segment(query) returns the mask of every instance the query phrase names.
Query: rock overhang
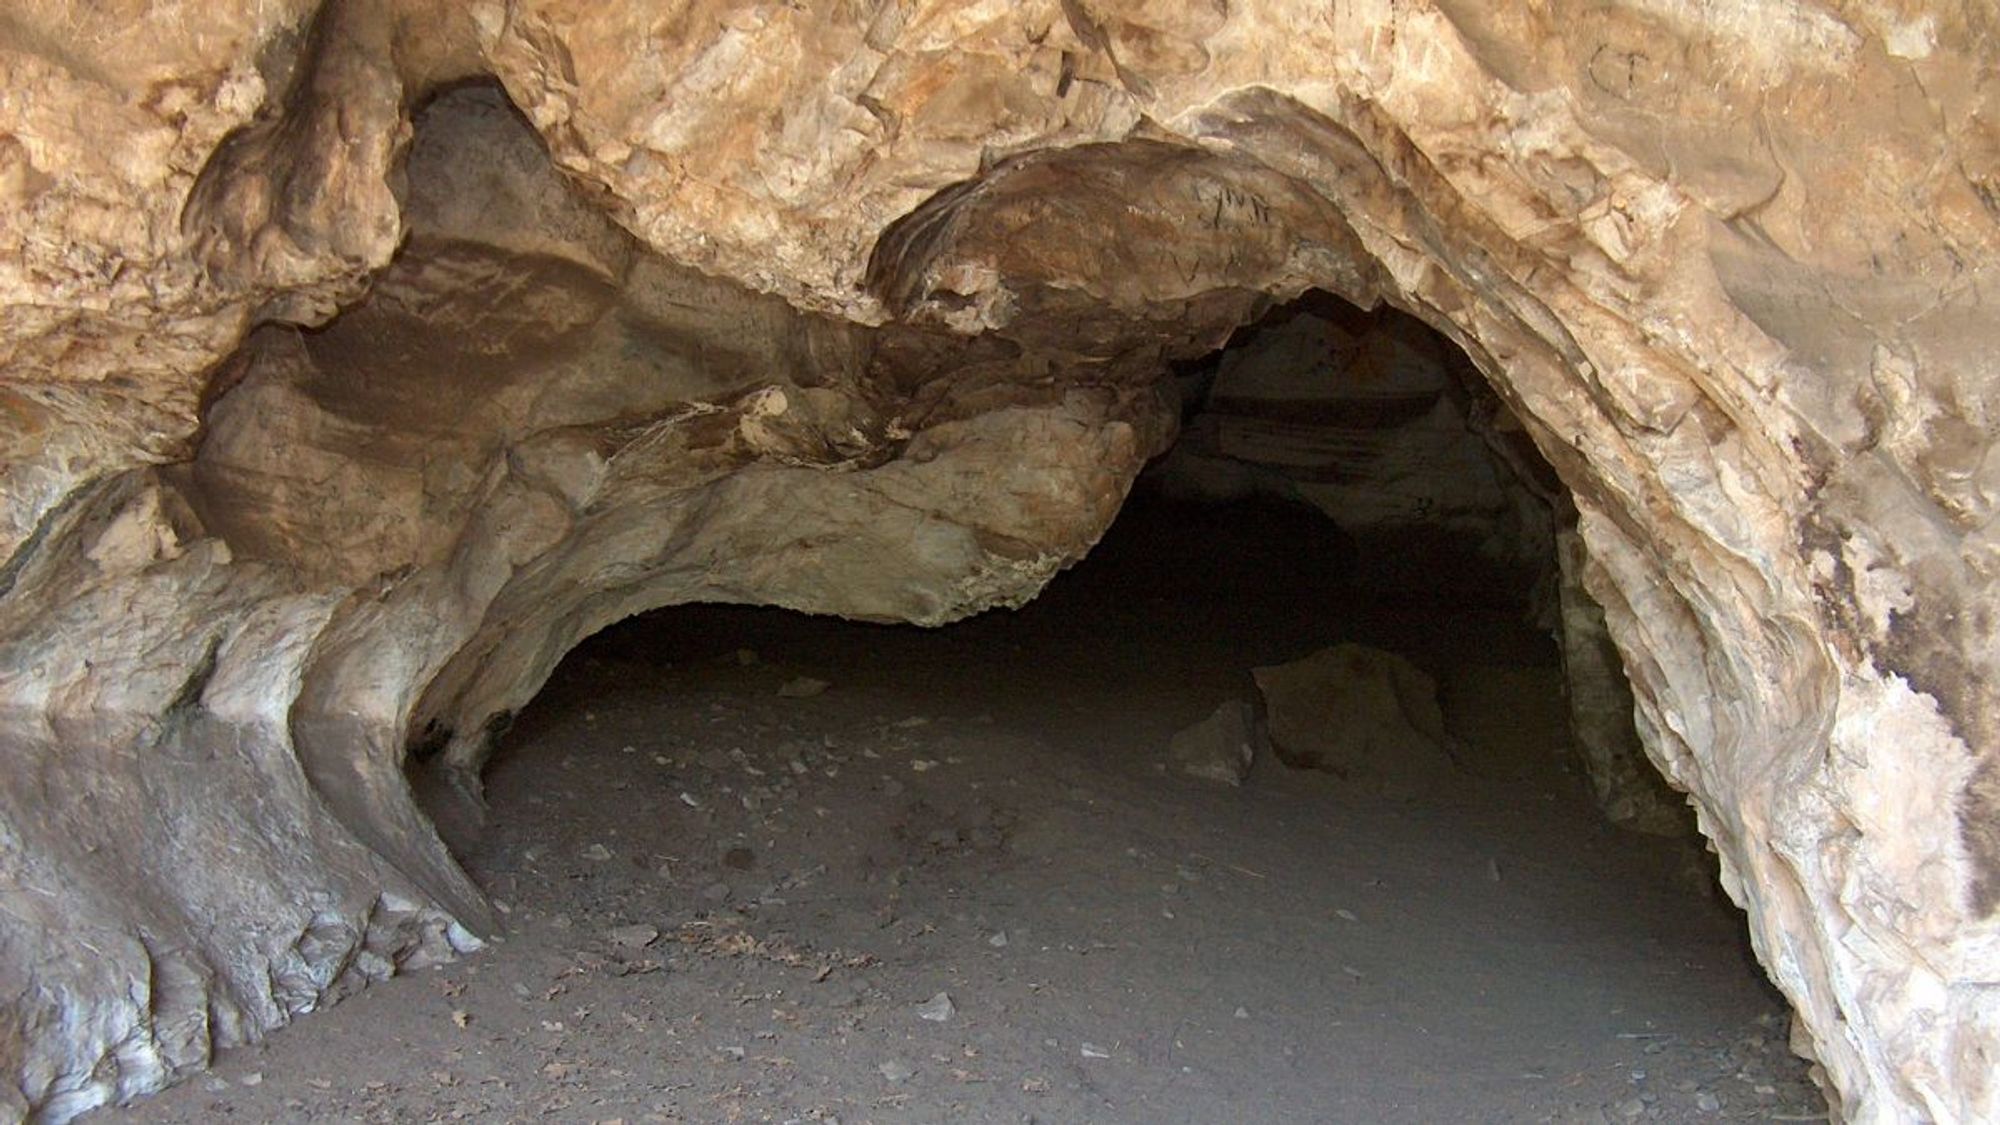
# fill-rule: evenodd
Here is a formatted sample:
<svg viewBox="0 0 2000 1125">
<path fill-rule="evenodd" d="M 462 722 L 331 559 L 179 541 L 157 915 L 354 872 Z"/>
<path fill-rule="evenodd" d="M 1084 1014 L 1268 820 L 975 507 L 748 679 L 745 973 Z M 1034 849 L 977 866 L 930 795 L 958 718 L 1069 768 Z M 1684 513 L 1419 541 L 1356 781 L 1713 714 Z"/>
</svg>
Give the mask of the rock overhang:
<svg viewBox="0 0 2000 1125">
<path fill-rule="evenodd" d="M 1471 10 L 1465 6 L 1194 5 L 1168 19 L 1132 3 L 886 8 L 865 21 L 822 7 L 546 3 L 455 7 L 381 2 L 218 9 L 200 33 L 151 12 L 125 26 L 38 2 L 4 27 L 8 72 L 51 92 L 0 111 L 7 325 L 0 339 L 6 470 L 5 706 L 36 739 L 117 740 L 189 711 L 255 716 L 349 835 L 322 874 L 353 923 L 369 885 L 478 910 L 400 787 L 405 746 L 426 728 L 461 732 L 447 758 L 472 768 L 483 738 L 580 634 L 638 608 L 698 596 L 931 621 L 1026 596 L 1103 529 L 1133 471 L 1171 436 L 1171 411 L 1152 392 L 1160 368 L 1309 285 L 1409 308 L 1466 347 L 1576 497 L 1588 584 L 1621 651 L 1654 762 L 1692 796 L 1769 969 L 1800 1010 L 1804 1037 L 1852 1116 L 1977 1120 L 1992 1104 L 1981 1069 L 2000 1022 L 1980 986 L 1995 966 L 1991 632 L 1990 331 L 1975 312 L 1993 258 L 1992 135 L 1973 15 L 1776 8 L 1739 20 L 1677 8 Z M 412 112 L 433 92 L 483 74 L 506 91 L 556 168 L 514 210 L 452 211 L 477 189 L 427 176 Z M 66 995 L 154 1062 L 122 1083 L 87 1077 L 100 1044 L 37 1042 L 31 1101 L 128 1093 L 203 1058 L 110 1002 L 121 968 Z M 473 395 L 421 353 L 343 381 L 392 332 L 366 329 L 369 292 L 453 321 L 460 367 L 513 374 Z M 228 361 L 253 322 L 317 323 L 359 306 L 318 338 L 261 329 L 254 354 Z M 429 453 L 404 422 L 459 402 Z M 511 338 L 499 293 L 530 294 Z M 259 1005 L 218 1040 L 278 1021 Z M 217 988 L 253 964 L 209 963 Z"/>
</svg>

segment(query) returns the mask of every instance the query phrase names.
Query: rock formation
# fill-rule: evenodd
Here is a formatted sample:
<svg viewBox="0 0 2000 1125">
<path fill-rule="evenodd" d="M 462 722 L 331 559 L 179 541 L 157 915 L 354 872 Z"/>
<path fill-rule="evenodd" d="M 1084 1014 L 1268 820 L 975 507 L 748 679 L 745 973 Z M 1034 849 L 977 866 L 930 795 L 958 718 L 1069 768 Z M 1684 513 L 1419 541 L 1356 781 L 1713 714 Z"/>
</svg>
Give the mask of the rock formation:
<svg viewBox="0 0 2000 1125">
<path fill-rule="evenodd" d="M 1195 372 L 1182 396 L 1197 404 L 1156 474 L 1168 491 L 1215 499 L 1264 492 L 1313 505 L 1362 544 L 1360 556 L 1396 559 L 1392 574 L 1361 576 L 1371 584 L 1423 591 L 1444 584 L 1464 585 L 1471 576 L 1441 575 L 1423 563 L 1463 557 L 1489 563 L 1494 588 L 1517 593 L 1552 569 L 1551 503 L 1498 451 L 1499 435 L 1479 429 L 1510 417 L 1469 367 L 1460 374 L 1452 345 L 1422 323 L 1385 306 L 1369 313 L 1311 293 L 1305 301 L 1280 309 L 1233 341 L 1208 370 Z"/>
<path fill-rule="evenodd" d="M 1161 374 L 1308 287 L 1413 313 L 1463 347 L 1560 478 L 1579 515 L 1570 578 L 1599 605 L 1628 677 L 1648 757 L 1691 801 L 1832 1097 L 1853 1121 L 2000 1118 L 2000 768 L 1991 392 L 1998 331 L 1983 304 L 2000 247 L 2000 80 L 1988 7 L 1801 0 L 1490 5 L 1449 0 L 935 3 L 294 0 L 178 6 L 18 0 L 0 22 L 0 572 L 0 986 L 1 1097 L 53 1118 L 153 1087 L 369 978 L 468 946 L 491 919 L 409 795 L 409 763 L 470 789 L 491 736 L 577 637 L 643 607 L 708 598 L 934 623 L 1023 598 L 1090 545 L 1174 425 Z"/>
<path fill-rule="evenodd" d="M 1166 757 L 1170 766 L 1189 776 L 1239 787 L 1253 768 L 1259 755 L 1269 752 L 1264 720 L 1258 708 L 1240 699 L 1227 700 L 1206 718 L 1176 733 L 1170 741 Z"/>
<path fill-rule="evenodd" d="M 1397 799 L 1423 793 L 1452 775 L 1455 767 L 1434 680 L 1395 653 L 1350 643 L 1333 646 L 1287 664 L 1256 668 L 1253 674 L 1268 715 L 1271 746 L 1288 767 L 1324 770 L 1354 785 Z"/>
</svg>

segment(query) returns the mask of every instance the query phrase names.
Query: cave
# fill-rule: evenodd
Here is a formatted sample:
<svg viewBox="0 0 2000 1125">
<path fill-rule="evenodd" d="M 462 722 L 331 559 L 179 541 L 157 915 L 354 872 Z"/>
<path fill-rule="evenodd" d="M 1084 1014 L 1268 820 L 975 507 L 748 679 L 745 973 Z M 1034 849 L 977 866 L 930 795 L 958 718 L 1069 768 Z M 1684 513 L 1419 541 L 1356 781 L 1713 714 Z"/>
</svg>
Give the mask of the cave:
<svg viewBox="0 0 2000 1125">
<path fill-rule="evenodd" d="M 923 863 L 862 851 L 825 866 L 889 905 L 876 939 L 998 936 L 975 892 L 1123 888 L 1123 905 L 965 956 L 1062 954 L 1075 983 L 1177 924 L 1246 943 L 1199 900 L 1267 919 L 1292 906 L 1333 946 L 1417 882 L 1454 910 L 1567 887 L 1595 907 L 1497 954 L 1496 991 L 1532 992 L 1551 950 L 1622 937 L 1624 981 L 1649 1003 L 1734 981 L 1708 1025 L 1611 1026 L 1613 1003 L 1531 1061 L 1518 1028 L 1493 1028 L 1494 1105 L 1648 1118 L 1796 1108 L 1862 1123 L 2000 1118 L 2000 754 L 1994 748 L 1992 325 L 1982 306 L 2000 239 L 1990 14 L 1925 7 L 1392 3 L 499 4 L 372 0 L 120 8 L 31 0 L 0 19 L 0 491 L 1 1103 L 14 1118 L 64 1121 L 112 1102 L 200 1119 L 219 1088 L 270 1115 L 360 1112 L 302 1076 L 319 1044 L 370 1033 L 368 1006 L 427 998 L 441 1039 L 492 1028 L 475 977 L 537 948 L 571 958 L 520 1011 L 584 1043 L 608 1014 L 565 990 L 678 986 L 728 971 L 801 974 L 939 1030 L 1032 1028 L 945 984 L 961 1008 L 854 984 L 902 954 L 756 923 L 815 864 L 704 836 L 704 866 L 566 850 L 551 898 L 517 894 L 532 831 L 561 808 L 677 816 L 811 816 L 808 779 Z M 787 1110 L 948 1114 L 964 1104 L 1090 1117 L 1241 1108 L 1244 1077 L 1329 1057 L 1387 1074 L 1374 1104 L 1273 1081 L 1274 1118 L 1412 1113 L 1481 1114 L 1472 1063 L 1425 1077 L 1405 1028 L 1366 1036 L 1310 1000 L 1342 987 L 1382 1000 L 1424 943 L 1375 930 L 1376 960 L 1313 959 L 1314 986 L 1281 995 L 1284 973 L 1222 977 L 1250 994 L 1186 1025 L 1274 1050 L 1218 1071 L 1156 1027 L 1123 1038 L 1070 1019 L 1021 1049 L 1063 1054 L 1049 1074 L 1002 1050 L 884 1056 L 873 1103 L 803 1098 Z M 1357 754 L 1330 702 L 1364 679 L 1402 716 L 1397 752 Z M 1291 902 L 1236 850 L 1321 844 Z M 697 1045 L 766 1078 L 785 1030 L 742 1025 L 746 1041 Z M 1673 1068 L 1698 1046 L 1772 1078 L 1723 1091 Z M 956 775 L 1041 786 L 1027 811 L 952 800 Z M 1192 1000 L 1212 962 L 1166 956 L 1144 1005 Z M 910 922 L 893 900 L 936 907 L 952 870 L 988 872 L 960 911 Z M 1022 710 L 956 704 L 1003 681 L 1029 642 Z M 628 923 L 559 903 L 616 872 Z M 1146 672 L 1116 690 L 1072 659 L 1095 643 Z M 1121 1057 L 1157 1064 L 1159 1086 L 1092 1090 Z M 578 795 L 561 741 L 628 786 Z M 424 1111 L 486 1104 L 444 1067 Z M 1590 1074 L 1563 1104 L 1537 1093 L 1569 1058 Z M 536 1080 L 572 1093 L 592 1081 L 558 1058 Z M 862 750 L 909 759 L 884 792 Z M 1098 757 L 1049 758 L 1095 721 Z M 592 734 L 593 682 L 625 728 Z M 232 1047 L 300 1060 L 266 1076 Z M 866 714 L 865 734 L 800 724 Z M 1056 855 L 1088 877 L 1034 875 Z"/>
<path fill-rule="evenodd" d="M 1520 571 L 1419 535 L 1402 567 L 1367 565 L 1363 547 L 1316 508 L 1263 496 L 1193 497 L 1157 464 L 1092 551 L 1025 605 L 934 628 L 853 622 L 764 607 L 686 604 L 633 617 L 579 643 L 497 741 L 476 812 L 433 793 L 439 829 L 476 884 L 504 910 L 506 941 L 463 962 L 393 979 L 216 1063 L 213 1073 L 107 1119 L 158 1122 L 285 1119 L 517 1118 L 1151 1121 L 1821 1120 L 1826 1106 L 1787 1047 L 1783 1002 L 1763 979 L 1688 825 L 1638 832 L 1608 819 L 1568 733 L 1563 663 L 1549 630 L 1530 619 Z M 1449 775 L 1293 768 L 1264 745 L 1253 764 L 1174 756 L 1181 732 L 1260 694 L 1251 669 L 1286 665 L 1340 643 L 1417 664 L 1451 738 Z M 1275 740 L 1289 707 L 1320 708 L 1275 684 L 1267 724 Z"/>
</svg>

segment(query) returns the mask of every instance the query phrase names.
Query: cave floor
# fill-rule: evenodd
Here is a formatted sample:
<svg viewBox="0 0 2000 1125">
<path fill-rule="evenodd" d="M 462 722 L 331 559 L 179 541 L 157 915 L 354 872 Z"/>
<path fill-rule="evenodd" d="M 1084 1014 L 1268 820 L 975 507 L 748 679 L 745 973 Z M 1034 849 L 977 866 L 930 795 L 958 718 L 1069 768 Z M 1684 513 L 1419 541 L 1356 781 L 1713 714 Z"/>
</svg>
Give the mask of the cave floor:
<svg viewBox="0 0 2000 1125">
<path fill-rule="evenodd" d="M 684 606 L 611 629 L 575 652 L 513 729 L 487 778 L 491 817 L 464 860 L 508 912 L 506 940 L 463 962 L 386 982 L 251 1047 L 225 1053 L 212 1074 L 97 1121 L 1407 1122 L 1825 1120 L 1825 1105 L 1784 1045 L 1787 1013 L 1750 960 L 1739 915 L 1702 882 L 1690 848 L 1606 827 L 1560 762 L 1562 708 L 1552 650 L 1514 611 L 1450 605 L 1428 596 L 1366 597 L 1302 572 L 1301 532 L 1278 521 L 1198 551 L 1216 530 L 1171 515 L 1122 521 L 1104 546 L 1033 605 L 938 631 L 829 622 L 765 610 Z M 1241 790 L 1171 774 L 1158 763 L 1170 734 L 1251 689 L 1246 671 L 1345 639 L 1396 649 L 1438 676 L 1467 777 L 1447 792 L 1400 803 L 1264 759 Z M 829 684 L 816 695 L 780 694 L 802 676 Z M 922 1007 L 942 992 L 954 1010 L 934 1021 Z"/>
</svg>

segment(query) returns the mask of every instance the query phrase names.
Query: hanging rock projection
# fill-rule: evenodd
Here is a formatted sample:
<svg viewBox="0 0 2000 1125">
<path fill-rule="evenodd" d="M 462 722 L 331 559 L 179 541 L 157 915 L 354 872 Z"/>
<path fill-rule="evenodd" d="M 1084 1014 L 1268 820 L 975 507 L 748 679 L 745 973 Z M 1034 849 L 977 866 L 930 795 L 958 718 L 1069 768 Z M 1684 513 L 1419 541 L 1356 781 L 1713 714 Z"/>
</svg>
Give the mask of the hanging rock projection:
<svg viewBox="0 0 2000 1125">
<path fill-rule="evenodd" d="M 1090 546 L 1175 425 L 1160 374 L 1308 288 L 1408 311 L 1462 346 L 1559 477 L 1578 514 L 1571 584 L 1596 603 L 1627 676 L 1647 757 L 1691 802 L 1833 1099 L 1855 1121 L 2000 1118 L 2000 828 L 1992 439 L 2000 161 L 1990 13 L 1968 6 L 1358 3 L 683 4 L 382 0 L 111 6 L 19 0 L 0 27 L 0 741 L 0 976 L 7 1101 L 53 1118 L 152 1088 L 368 979 L 468 947 L 493 919 L 411 799 L 404 767 L 417 759 L 470 794 L 495 731 L 578 637 L 638 609 L 702 598 L 933 624 L 1023 599 Z"/>
</svg>

